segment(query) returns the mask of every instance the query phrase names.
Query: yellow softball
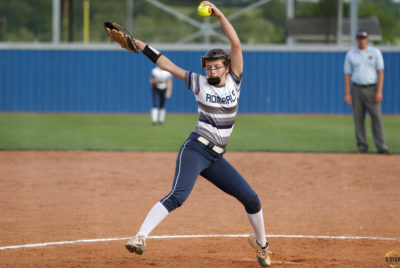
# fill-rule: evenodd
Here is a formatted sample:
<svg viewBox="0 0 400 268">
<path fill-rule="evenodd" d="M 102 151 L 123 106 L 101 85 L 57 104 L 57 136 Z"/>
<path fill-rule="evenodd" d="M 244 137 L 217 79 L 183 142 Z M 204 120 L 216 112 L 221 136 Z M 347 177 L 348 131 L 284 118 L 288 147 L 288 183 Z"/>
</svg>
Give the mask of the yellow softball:
<svg viewBox="0 0 400 268">
<path fill-rule="evenodd" d="M 206 17 L 210 16 L 211 14 L 211 9 L 210 11 L 211 6 L 210 5 L 206 5 L 200 4 L 198 7 L 198 12 L 199 16 Z"/>
</svg>

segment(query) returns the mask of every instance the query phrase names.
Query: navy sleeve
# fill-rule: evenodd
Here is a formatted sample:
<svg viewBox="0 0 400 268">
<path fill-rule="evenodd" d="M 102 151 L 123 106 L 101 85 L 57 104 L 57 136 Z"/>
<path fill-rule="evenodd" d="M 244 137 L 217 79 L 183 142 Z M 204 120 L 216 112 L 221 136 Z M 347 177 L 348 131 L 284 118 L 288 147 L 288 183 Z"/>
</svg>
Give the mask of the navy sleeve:
<svg viewBox="0 0 400 268">
<path fill-rule="evenodd" d="M 240 85 L 242 79 L 241 75 L 239 78 L 231 69 L 229 72 L 231 75 L 236 84 L 236 85 Z"/>
<path fill-rule="evenodd" d="M 186 71 L 185 75 L 186 85 L 187 88 L 192 91 L 192 72 Z"/>
</svg>

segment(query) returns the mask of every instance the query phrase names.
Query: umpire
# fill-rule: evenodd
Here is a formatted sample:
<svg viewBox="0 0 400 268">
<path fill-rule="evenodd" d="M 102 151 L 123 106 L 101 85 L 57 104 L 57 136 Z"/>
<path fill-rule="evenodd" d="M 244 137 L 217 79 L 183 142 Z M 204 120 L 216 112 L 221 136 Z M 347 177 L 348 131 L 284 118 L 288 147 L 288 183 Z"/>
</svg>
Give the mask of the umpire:
<svg viewBox="0 0 400 268">
<path fill-rule="evenodd" d="M 368 145 L 366 137 L 365 122 L 365 114 L 367 110 L 370 115 L 372 124 L 372 132 L 374 140 L 378 153 L 385 154 L 391 154 L 386 144 L 383 123 L 381 117 L 381 106 L 384 75 L 384 64 L 382 55 L 379 49 L 368 45 L 368 34 L 366 30 L 361 30 L 356 34 L 357 47 L 349 51 L 346 55 L 344 64 L 345 82 L 345 103 L 348 105 L 352 104 L 356 139 L 359 153 L 368 153 Z M 350 96 L 350 87 L 353 89 Z"/>
</svg>

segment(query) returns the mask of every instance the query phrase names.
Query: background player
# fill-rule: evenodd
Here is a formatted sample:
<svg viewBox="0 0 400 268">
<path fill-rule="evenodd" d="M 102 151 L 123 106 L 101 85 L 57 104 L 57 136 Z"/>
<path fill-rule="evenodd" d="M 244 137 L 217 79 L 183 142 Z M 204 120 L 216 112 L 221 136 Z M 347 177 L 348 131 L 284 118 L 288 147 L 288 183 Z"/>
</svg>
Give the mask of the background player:
<svg viewBox="0 0 400 268">
<path fill-rule="evenodd" d="M 381 105 L 383 88 L 384 72 L 384 63 L 382 55 L 379 49 L 374 47 L 368 46 L 368 34 L 366 30 L 361 30 L 356 34 L 357 43 L 357 47 L 349 51 L 346 55 L 344 64 L 345 80 L 345 103 L 348 105 L 352 104 L 356 138 L 359 153 L 364 153 L 368 152 L 368 143 L 366 138 L 365 121 L 365 115 L 367 110 L 370 115 L 372 124 L 372 132 L 374 140 L 378 153 L 385 154 L 392 154 L 386 143 L 384 132 L 383 122 L 381 118 Z M 350 95 L 350 88 L 352 89 Z"/>
<path fill-rule="evenodd" d="M 256 193 L 246 181 L 223 156 L 233 128 L 238 106 L 243 69 L 243 60 L 241 44 L 234 28 L 219 9 L 208 1 L 203 1 L 202 4 L 209 5 L 213 14 L 219 21 L 226 35 L 230 42 L 231 48 L 229 55 L 220 49 L 210 50 L 202 59 L 202 66 L 205 72 L 206 76 L 183 70 L 154 48 L 139 40 L 135 41 L 136 45 L 145 55 L 162 69 L 167 71 L 179 79 L 185 81 L 188 88 L 194 93 L 198 106 L 199 120 L 194 130 L 180 148 L 177 158 L 175 174 L 171 191 L 152 207 L 135 237 L 129 240 L 125 246 L 131 253 L 142 254 L 146 249 L 145 240 L 153 229 L 173 210 L 182 205 L 192 190 L 198 175 L 201 175 L 223 191 L 233 196 L 242 203 L 247 213 L 247 217 L 254 232 L 248 239 L 251 246 L 255 249 L 258 261 L 263 267 L 271 264 L 268 254 L 268 242 L 266 241 L 263 214 L 260 201 Z M 106 29 L 111 39 L 119 41 L 125 37 L 117 36 L 117 30 Z M 123 47 L 135 52 L 137 50 L 130 48 L 124 43 Z"/>
<path fill-rule="evenodd" d="M 150 83 L 152 86 L 152 93 L 151 91 L 152 98 L 152 102 L 151 117 L 153 125 L 156 125 L 158 121 L 158 123 L 163 124 L 165 120 L 166 113 L 165 106 L 166 99 L 170 99 L 172 92 L 172 88 L 173 84 L 172 80 L 172 76 L 169 72 L 162 70 L 157 66 L 152 69 Z"/>
</svg>

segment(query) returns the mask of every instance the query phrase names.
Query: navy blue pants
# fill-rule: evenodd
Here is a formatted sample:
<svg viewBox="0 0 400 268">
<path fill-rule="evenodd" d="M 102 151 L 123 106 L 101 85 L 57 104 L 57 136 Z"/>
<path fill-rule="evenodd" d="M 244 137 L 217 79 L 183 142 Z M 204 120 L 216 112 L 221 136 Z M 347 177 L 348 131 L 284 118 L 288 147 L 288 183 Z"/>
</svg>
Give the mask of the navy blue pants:
<svg viewBox="0 0 400 268">
<path fill-rule="evenodd" d="M 152 89 L 152 107 L 155 108 L 163 109 L 165 105 L 166 99 L 166 93 L 167 89 L 161 90 L 153 86 Z"/>
<path fill-rule="evenodd" d="M 175 174 L 171 192 L 159 201 L 166 207 L 166 209 L 170 212 L 183 204 L 191 192 L 199 174 L 226 193 L 232 195 L 242 203 L 247 213 L 252 214 L 259 212 L 261 208 L 261 204 L 256 193 L 246 181 L 227 160 L 223 159 L 223 154 L 218 154 L 203 144 L 196 140 L 199 135 L 193 132 L 183 144 L 180 149 L 177 157 Z"/>
</svg>

